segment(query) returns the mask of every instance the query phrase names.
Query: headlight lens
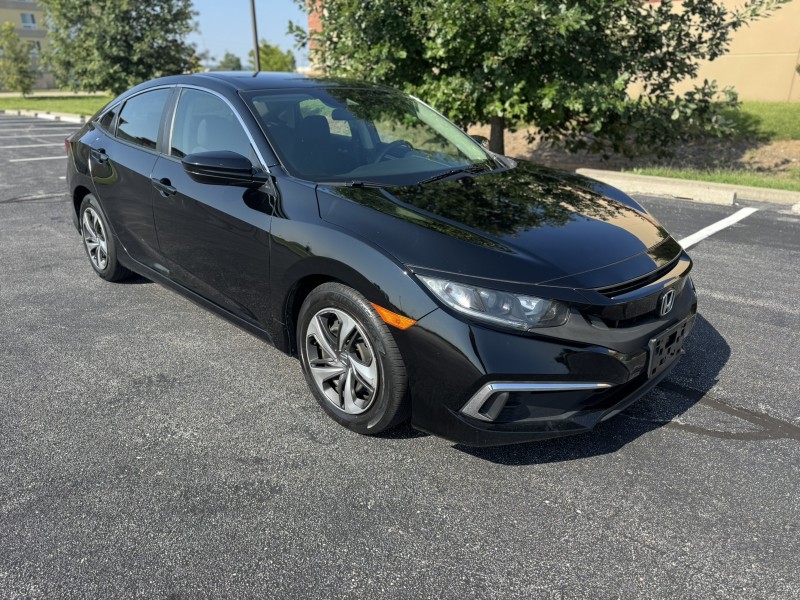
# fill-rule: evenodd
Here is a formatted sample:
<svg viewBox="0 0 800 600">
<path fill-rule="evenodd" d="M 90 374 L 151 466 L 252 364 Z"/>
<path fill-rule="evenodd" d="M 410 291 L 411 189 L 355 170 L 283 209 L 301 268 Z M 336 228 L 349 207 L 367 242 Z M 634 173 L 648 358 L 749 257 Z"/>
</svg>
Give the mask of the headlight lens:
<svg viewBox="0 0 800 600">
<path fill-rule="evenodd" d="M 564 324 L 567 320 L 569 312 L 567 306 L 559 302 L 535 297 L 515 294 L 458 283 L 447 280 L 425 276 L 419 276 L 420 280 L 442 301 L 455 310 L 480 320 L 522 331 L 546 327 L 552 327 Z"/>
</svg>

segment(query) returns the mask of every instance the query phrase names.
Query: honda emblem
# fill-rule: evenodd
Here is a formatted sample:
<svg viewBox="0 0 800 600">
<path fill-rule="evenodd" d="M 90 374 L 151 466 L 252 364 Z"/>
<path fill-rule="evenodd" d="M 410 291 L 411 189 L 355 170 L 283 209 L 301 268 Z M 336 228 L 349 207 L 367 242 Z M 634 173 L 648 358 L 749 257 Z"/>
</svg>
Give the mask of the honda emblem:
<svg viewBox="0 0 800 600">
<path fill-rule="evenodd" d="M 672 309 L 674 304 L 675 297 L 675 293 L 674 289 L 670 289 L 663 293 L 659 300 L 659 316 L 663 317 L 667 315 Z"/>
</svg>

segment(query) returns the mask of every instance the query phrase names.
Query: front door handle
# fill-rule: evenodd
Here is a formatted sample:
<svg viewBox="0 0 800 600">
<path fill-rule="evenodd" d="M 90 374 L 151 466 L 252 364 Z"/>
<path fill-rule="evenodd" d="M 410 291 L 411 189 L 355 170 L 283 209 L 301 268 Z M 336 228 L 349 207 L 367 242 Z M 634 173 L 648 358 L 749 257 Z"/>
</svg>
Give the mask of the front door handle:
<svg viewBox="0 0 800 600">
<path fill-rule="evenodd" d="M 173 186 L 171 184 L 170 180 L 166 178 L 159 179 L 151 178 L 151 182 L 154 187 L 165 197 L 173 195 L 177 193 L 177 189 Z"/>
<path fill-rule="evenodd" d="M 106 153 L 105 149 L 96 149 L 92 148 L 91 151 L 91 155 L 98 163 L 102 164 L 108 161 L 110 157 Z"/>
</svg>

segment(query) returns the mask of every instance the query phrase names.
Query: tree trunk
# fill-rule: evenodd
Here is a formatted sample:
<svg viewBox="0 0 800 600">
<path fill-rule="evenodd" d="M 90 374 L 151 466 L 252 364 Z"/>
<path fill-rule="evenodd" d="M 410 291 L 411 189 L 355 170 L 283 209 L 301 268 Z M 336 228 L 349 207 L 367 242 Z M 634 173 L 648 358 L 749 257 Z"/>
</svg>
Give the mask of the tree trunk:
<svg viewBox="0 0 800 600">
<path fill-rule="evenodd" d="M 492 116 L 490 119 L 490 133 L 489 150 L 500 155 L 505 155 L 504 142 L 505 119 L 501 116 Z"/>
</svg>

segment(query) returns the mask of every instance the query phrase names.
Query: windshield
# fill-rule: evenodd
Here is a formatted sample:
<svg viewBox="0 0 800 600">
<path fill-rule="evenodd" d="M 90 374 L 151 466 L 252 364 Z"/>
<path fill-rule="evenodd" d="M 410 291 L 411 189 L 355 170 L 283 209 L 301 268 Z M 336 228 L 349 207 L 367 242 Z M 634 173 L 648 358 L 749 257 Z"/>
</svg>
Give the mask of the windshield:
<svg viewBox="0 0 800 600">
<path fill-rule="evenodd" d="M 286 169 L 294 176 L 317 182 L 366 183 L 385 185 L 405 185 L 414 184 L 451 171 L 496 168 L 489 154 L 476 142 L 441 115 L 417 100 L 399 92 L 375 88 L 318 87 L 300 89 L 259 91 L 243 95 L 260 122 L 269 140 Z"/>
</svg>

